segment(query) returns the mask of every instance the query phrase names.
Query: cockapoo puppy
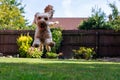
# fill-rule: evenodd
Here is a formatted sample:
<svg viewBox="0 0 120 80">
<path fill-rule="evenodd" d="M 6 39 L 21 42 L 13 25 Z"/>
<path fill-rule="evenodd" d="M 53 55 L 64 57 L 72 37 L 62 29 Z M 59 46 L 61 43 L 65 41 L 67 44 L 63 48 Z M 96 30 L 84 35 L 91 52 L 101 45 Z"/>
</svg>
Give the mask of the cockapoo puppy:
<svg viewBox="0 0 120 80">
<path fill-rule="evenodd" d="M 46 50 L 49 51 L 51 50 L 51 46 L 52 48 L 55 44 L 52 39 L 52 35 L 50 29 L 50 27 L 48 26 L 55 24 L 57 24 L 57 22 L 51 22 L 48 20 L 52 19 L 54 11 L 53 8 L 53 6 L 49 5 L 44 9 L 44 13 L 40 13 L 38 12 L 35 14 L 33 23 L 36 24 L 37 28 L 36 28 L 34 37 L 34 41 L 32 45 L 34 47 L 38 47 L 42 52 L 44 44 L 46 46 Z"/>
</svg>

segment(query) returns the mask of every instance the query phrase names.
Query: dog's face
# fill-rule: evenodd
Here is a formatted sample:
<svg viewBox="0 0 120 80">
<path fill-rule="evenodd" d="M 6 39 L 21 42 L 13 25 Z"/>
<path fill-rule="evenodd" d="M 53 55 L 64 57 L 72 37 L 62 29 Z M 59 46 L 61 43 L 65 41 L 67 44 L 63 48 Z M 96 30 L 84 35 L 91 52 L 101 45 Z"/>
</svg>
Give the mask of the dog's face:
<svg viewBox="0 0 120 80">
<path fill-rule="evenodd" d="M 33 23 L 35 23 L 40 30 L 45 30 L 47 28 L 49 21 L 49 19 L 51 19 L 53 15 L 54 12 L 53 7 L 54 6 L 48 5 L 44 10 L 45 13 L 40 13 L 38 12 L 35 14 Z"/>
<path fill-rule="evenodd" d="M 35 23 L 41 31 L 42 30 L 43 30 L 47 28 L 48 24 L 49 16 L 51 16 L 47 13 L 37 13 L 35 16 Z"/>
</svg>

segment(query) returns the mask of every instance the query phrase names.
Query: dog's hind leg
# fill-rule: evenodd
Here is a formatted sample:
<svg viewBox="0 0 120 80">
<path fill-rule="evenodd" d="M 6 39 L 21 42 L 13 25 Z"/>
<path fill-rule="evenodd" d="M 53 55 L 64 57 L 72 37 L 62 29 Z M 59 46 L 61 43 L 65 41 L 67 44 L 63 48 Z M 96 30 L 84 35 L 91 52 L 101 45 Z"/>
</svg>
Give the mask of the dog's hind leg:
<svg viewBox="0 0 120 80">
<path fill-rule="evenodd" d="M 49 52 L 51 51 L 51 47 L 47 45 L 45 46 L 48 53 Z"/>
<path fill-rule="evenodd" d="M 40 51 L 43 51 L 44 49 L 44 45 L 42 44 L 41 43 L 39 47 Z"/>
</svg>

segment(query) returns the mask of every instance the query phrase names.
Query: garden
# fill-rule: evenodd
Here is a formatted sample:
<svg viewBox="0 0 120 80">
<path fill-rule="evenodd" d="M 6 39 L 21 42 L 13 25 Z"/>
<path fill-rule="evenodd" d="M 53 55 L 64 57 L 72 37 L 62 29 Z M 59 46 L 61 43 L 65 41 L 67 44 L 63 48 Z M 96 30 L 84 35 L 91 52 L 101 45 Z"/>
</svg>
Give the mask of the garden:
<svg viewBox="0 0 120 80">
<path fill-rule="evenodd" d="M 62 29 L 53 27 L 52 29 L 51 27 L 53 41 L 57 44 L 52 48 L 50 52 L 48 52 L 44 49 L 45 50 L 41 51 L 37 48 L 31 48 L 32 42 L 33 44 L 33 39 L 29 32 L 26 34 L 20 34 L 17 38 L 15 43 L 17 44 L 19 53 L 15 56 L 11 58 L 10 56 L 3 56 L 2 52 L 1 54 L 0 52 L 0 80 L 120 80 L 120 72 L 119 74 L 120 68 L 120 62 L 119 58 L 117 59 L 110 59 L 102 58 L 102 59 L 97 56 L 97 47 L 98 49 L 97 45 L 96 48 L 84 46 L 80 46 L 76 49 L 72 48 L 73 49 L 70 48 L 73 54 L 71 59 L 68 59 L 64 58 L 64 54 L 59 52 L 59 49 L 63 40 L 63 38 Z M 35 30 L 35 25 L 28 25 L 28 20 L 24 19 L 23 13 L 24 15 L 24 10 L 24 6 L 22 6 L 21 2 L 17 2 L 17 0 L 0 0 L 0 30 Z M 108 18 L 106 18 L 106 14 L 99 8 L 93 8 L 92 11 L 93 14 L 88 19 L 88 20 L 83 21 L 78 27 L 78 29 L 83 30 L 114 30 L 115 32 L 119 32 L 120 30 L 120 17 L 119 12 L 115 4 L 110 2 L 108 6 L 112 9 L 112 14 L 110 14 Z"/>
</svg>

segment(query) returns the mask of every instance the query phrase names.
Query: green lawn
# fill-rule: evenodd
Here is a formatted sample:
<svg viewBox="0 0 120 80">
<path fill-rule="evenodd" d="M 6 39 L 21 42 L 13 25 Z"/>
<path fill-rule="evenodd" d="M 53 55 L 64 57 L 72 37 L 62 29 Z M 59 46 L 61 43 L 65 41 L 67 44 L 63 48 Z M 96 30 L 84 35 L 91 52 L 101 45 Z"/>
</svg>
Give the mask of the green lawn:
<svg viewBox="0 0 120 80">
<path fill-rule="evenodd" d="M 116 62 L 105 62 L 95 61 L 77 60 L 64 60 L 42 59 L 38 59 L 20 58 L 0 58 L 0 80 L 120 80 L 120 63 Z"/>
</svg>

